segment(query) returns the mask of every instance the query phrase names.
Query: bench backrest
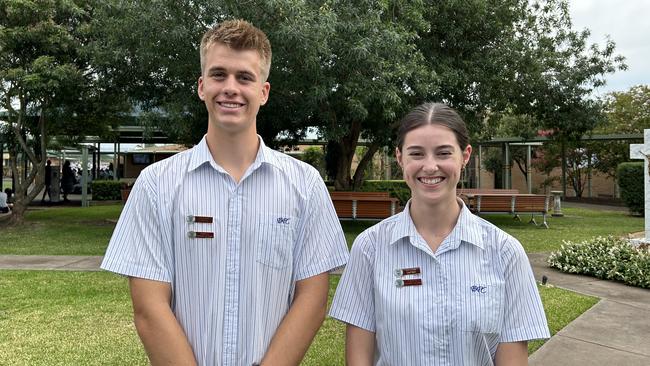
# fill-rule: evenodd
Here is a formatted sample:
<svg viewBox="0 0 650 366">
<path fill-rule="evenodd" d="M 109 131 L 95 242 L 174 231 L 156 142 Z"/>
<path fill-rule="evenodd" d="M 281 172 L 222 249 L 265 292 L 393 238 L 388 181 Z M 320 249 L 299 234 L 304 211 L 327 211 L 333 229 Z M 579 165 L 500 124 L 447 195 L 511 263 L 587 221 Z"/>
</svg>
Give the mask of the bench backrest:
<svg viewBox="0 0 650 366">
<path fill-rule="evenodd" d="M 344 199 L 353 199 L 372 198 L 374 197 L 387 198 L 391 197 L 389 192 L 363 192 L 341 191 L 330 191 L 330 195 L 333 200 L 337 198 Z"/>
<path fill-rule="evenodd" d="M 519 194 L 519 191 L 516 189 L 497 189 L 477 188 L 458 188 L 457 191 L 457 195 L 468 194 Z"/>
</svg>

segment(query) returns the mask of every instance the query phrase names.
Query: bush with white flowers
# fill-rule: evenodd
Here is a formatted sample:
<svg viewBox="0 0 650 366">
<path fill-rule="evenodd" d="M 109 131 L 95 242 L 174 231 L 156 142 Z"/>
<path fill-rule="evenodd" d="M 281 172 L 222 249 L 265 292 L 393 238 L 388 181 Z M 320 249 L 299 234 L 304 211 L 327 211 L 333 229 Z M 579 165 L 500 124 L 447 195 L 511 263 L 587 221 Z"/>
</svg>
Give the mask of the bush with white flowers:
<svg viewBox="0 0 650 366">
<path fill-rule="evenodd" d="M 569 273 L 582 274 L 604 279 L 621 281 L 629 285 L 645 288 L 650 288 L 650 252 L 648 247 L 634 247 L 625 239 L 609 236 L 607 237 L 598 237 L 578 243 L 564 241 L 559 251 L 551 253 L 548 259 L 550 266 Z"/>
</svg>

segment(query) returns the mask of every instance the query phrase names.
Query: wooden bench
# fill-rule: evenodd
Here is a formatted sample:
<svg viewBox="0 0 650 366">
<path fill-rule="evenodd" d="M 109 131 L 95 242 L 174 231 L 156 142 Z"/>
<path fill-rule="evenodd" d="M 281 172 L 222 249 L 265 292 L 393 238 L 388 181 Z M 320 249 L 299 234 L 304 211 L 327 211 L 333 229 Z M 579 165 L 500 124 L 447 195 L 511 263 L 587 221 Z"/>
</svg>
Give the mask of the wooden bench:
<svg viewBox="0 0 650 366">
<path fill-rule="evenodd" d="M 519 194 L 519 191 L 516 189 L 505 189 L 483 188 L 457 188 L 457 195 L 463 200 L 467 207 L 471 209 L 473 203 L 470 197 L 480 194 Z"/>
<path fill-rule="evenodd" d="M 389 217 L 397 213 L 399 200 L 391 197 L 388 192 L 359 192 L 337 191 L 331 191 L 330 195 L 339 218 L 364 219 L 381 219 Z"/>
<path fill-rule="evenodd" d="M 515 189 L 501 189 L 479 188 L 457 188 L 457 195 L 462 195 L 485 194 L 519 194 L 519 190 Z"/>
<path fill-rule="evenodd" d="M 548 229 L 548 224 L 546 220 L 546 216 L 549 210 L 550 196 L 531 194 L 516 194 L 466 194 L 464 195 L 469 203 L 468 207 L 473 212 L 477 214 L 488 213 L 504 213 L 513 214 L 516 219 L 519 219 L 519 214 L 530 213 L 531 217 L 530 223 L 537 225 L 533 215 L 537 214 L 542 215 L 543 221 L 542 225 Z"/>
</svg>

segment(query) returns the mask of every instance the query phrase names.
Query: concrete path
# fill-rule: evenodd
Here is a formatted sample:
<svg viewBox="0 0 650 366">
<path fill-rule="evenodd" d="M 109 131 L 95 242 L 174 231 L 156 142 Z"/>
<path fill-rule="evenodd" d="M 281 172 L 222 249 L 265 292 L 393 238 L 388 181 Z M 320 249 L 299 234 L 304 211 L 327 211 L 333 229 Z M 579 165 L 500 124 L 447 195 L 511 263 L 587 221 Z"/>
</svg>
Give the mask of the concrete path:
<svg viewBox="0 0 650 366">
<path fill-rule="evenodd" d="M 83 271 L 100 271 L 99 266 L 103 257 L 101 256 L 39 256 L 31 255 L 27 256 L 17 255 L 0 255 L 0 269 L 16 269 L 39 270 L 60 270 Z"/>
<path fill-rule="evenodd" d="M 555 335 L 530 357 L 529 366 L 544 366 L 548 365 L 559 366 L 613 366 L 617 365 L 636 366 L 650 366 L 650 290 L 627 286 L 616 282 L 599 280 L 592 277 L 566 274 L 557 270 L 549 268 L 546 263 L 547 253 L 530 253 L 529 258 L 537 280 L 541 281 L 543 275 L 547 275 L 549 284 L 584 294 L 602 298 L 599 302 Z"/>
<path fill-rule="evenodd" d="M 650 290 L 641 289 L 614 282 L 600 280 L 590 277 L 566 274 L 548 267 L 546 263 L 547 253 L 530 253 L 529 258 L 537 280 L 541 281 L 543 275 L 547 275 L 549 284 L 584 294 L 602 298 L 599 302 L 559 332 L 530 357 L 529 362 L 530 366 L 615 366 L 619 365 L 634 366 L 650 366 Z M 98 271 L 102 257 L 64 256 L 30 256 L 0 255 L 0 269 L 67 270 Z"/>
</svg>

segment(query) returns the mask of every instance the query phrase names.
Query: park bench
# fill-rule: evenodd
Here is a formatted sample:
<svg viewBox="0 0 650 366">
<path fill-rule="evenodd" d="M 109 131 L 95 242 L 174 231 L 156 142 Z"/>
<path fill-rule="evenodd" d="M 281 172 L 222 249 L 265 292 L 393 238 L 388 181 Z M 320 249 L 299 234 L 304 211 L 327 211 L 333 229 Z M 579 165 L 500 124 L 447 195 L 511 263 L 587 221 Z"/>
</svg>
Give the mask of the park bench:
<svg viewBox="0 0 650 366">
<path fill-rule="evenodd" d="M 461 195 L 486 194 L 519 194 L 519 190 L 515 189 L 501 189 L 479 188 L 457 188 L 457 195 Z"/>
<path fill-rule="evenodd" d="M 331 191 L 330 195 L 339 218 L 364 219 L 381 219 L 389 217 L 398 212 L 398 208 L 399 200 L 391 197 L 388 192 L 359 192 Z"/>
<path fill-rule="evenodd" d="M 519 194 L 519 191 L 516 189 L 508 189 L 486 188 L 457 188 L 456 192 L 459 197 L 463 200 L 467 207 L 471 209 L 472 203 L 470 197 L 474 197 L 475 195 L 486 194 Z"/>
<path fill-rule="evenodd" d="M 476 214 L 500 213 L 513 214 L 515 219 L 520 219 L 518 214 L 531 214 L 531 219 L 529 222 L 537 225 L 533 215 L 542 215 L 543 220 L 542 225 L 548 229 L 548 224 L 546 220 L 546 216 L 549 210 L 549 196 L 532 194 L 506 193 L 463 193 L 465 201 L 469 203 L 468 208 Z"/>
</svg>

